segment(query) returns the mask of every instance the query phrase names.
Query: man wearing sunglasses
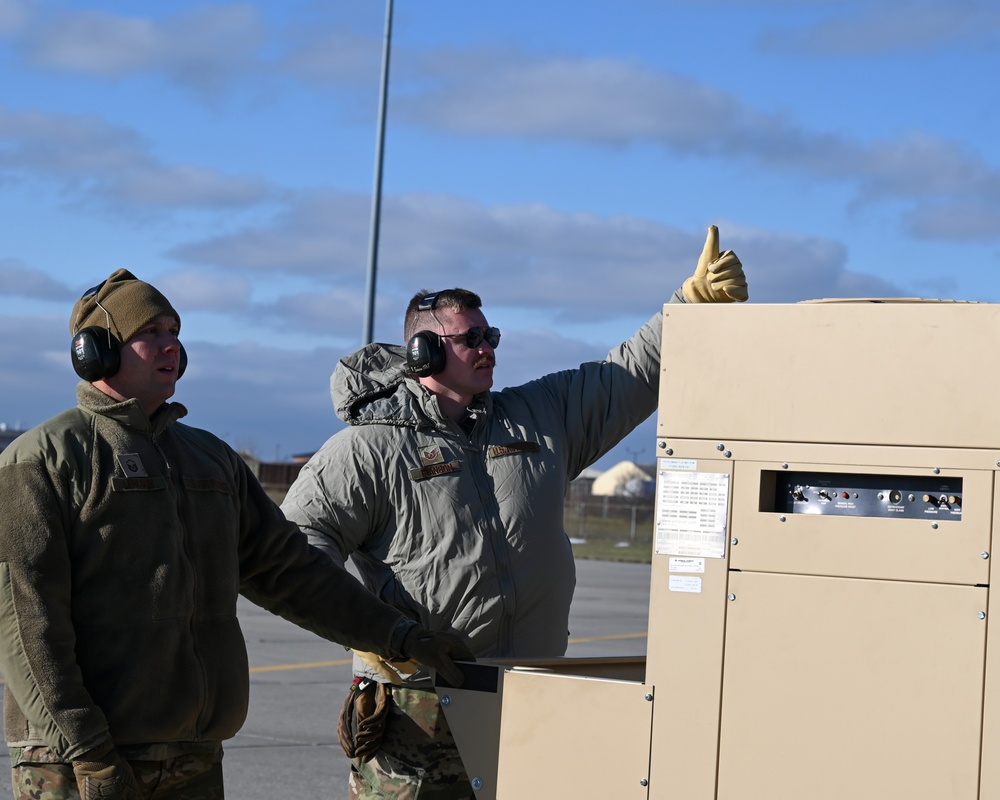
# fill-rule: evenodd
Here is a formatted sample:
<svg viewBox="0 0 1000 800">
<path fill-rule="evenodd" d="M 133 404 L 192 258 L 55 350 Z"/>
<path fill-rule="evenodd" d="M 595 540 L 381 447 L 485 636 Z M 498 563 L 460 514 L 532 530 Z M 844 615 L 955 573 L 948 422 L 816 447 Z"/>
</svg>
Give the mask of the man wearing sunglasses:
<svg viewBox="0 0 1000 800">
<path fill-rule="evenodd" d="M 268 497 L 239 455 L 212 434 L 180 423 L 187 410 L 171 399 L 188 360 L 179 339 L 180 316 L 162 293 L 122 268 L 78 299 L 70 319 L 72 364 L 79 375 L 77 406 L 19 436 L 0 456 L 0 668 L 5 678 L 5 723 L 15 798 L 134 800 L 216 800 L 223 797 L 222 741 L 233 736 L 244 722 L 250 693 L 246 648 L 236 613 L 238 594 L 328 639 L 434 665 L 462 680 L 452 659 L 472 656 L 455 634 L 433 634 L 377 598 L 309 542 Z"/>
<path fill-rule="evenodd" d="M 453 630 L 467 637 L 477 658 L 561 657 L 567 648 L 569 611 L 575 583 L 574 555 L 563 525 L 563 503 L 569 481 L 605 454 L 655 410 L 658 394 L 661 311 L 604 359 L 499 391 L 492 391 L 500 331 L 489 324 L 476 293 L 457 288 L 415 294 L 405 311 L 405 347 L 371 344 L 341 361 L 330 380 L 335 409 L 349 427 L 331 437 L 304 467 L 281 508 L 340 564 L 350 556 L 366 584 L 379 596 L 425 626 Z M 349 797 L 359 800 L 389 797 L 435 800 L 473 800 L 475 796 L 426 671 L 413 664 L 391 663 L 372 653 L 356 652 L 355 671 L 359 678 L 390 685 L 392 701 L 380 748 L 352 761 Z M 719 255 L 717 230 L 713 225 L 695 272 L 673 296 L 672 302 L 730 302 L 748 299 L 743 267 L 732 250 Z"/>
</svg>

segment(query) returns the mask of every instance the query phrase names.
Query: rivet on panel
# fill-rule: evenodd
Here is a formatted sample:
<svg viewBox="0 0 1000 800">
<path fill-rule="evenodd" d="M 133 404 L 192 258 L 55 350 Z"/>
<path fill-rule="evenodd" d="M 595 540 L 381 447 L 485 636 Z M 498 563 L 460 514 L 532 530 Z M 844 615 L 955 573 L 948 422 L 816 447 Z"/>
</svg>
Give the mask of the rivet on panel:
<svg viewBox="0 0 1000 800">
<path fill-rule="evenodd" d="M 989 553 L 985 551 L 981 553 L 981 558 L 985 560 L 989 558 Z"/>
<path fill-rule="evenodd" d="M 717 445 L 717 451 L 721 451 L 725 450 L 725 446 L 724 443 L 720 443 L 718 444 Z"/>
<path fill-rule="evenodd" d="M 733 601 L 735 601 L 736 597 L 736 593 L 729 593 L 728 596 L 728 600 Z"/>
<path fill-rule="evenodd" d="M 732 455 L 731 451 L 729 450 L 725 450 L 723 453 L 726 458 L 730 458 Z"/>
<path fill-rule="evenodd" d="M 784 521 L 785 523 L 787 519 L 786 516 L 782 515 L 779 517 L 779 521 L 783 523 Z"/>
<path fill-rule="evenodd" d="M 442 706 L 446 707 L 450 705 L 452 701 L 451 696 L 447 695 L 442 696 L 440 701 Z"/>
<path fill-rule="evenodd" d="M 644 778 L 641 778 L 639 782 L 641 786 L 645 787 L 648 786 L 648 779 Z"/>
<path fill-rule="evenodd" d="M 644 699 L 648 701 L 652 701 L 654 698 L 652 693 L 647 693 L 644 695 Z"/>
<path fill-rule="evenodd" d="M 985 619 L 987 614 L 983 611 L 979 611 L 977 617 L 981 620 Z"/>
<path fill-rule="evenodd" d="M 480 791 L 483 787 L 484 784 L 481 778 L 475 777 L 471 782 L 472 788 L 476 791 Z"/>
<path fill-rule="evenodd" d="M 781 466 L 783 470 L 784 469 L 788 469 L 789 466 L 787 462 L 783 462 Z"/>
<path fill-rule="evenodd" d="M 731 543 L 733 546 L 738 545 L 738 538 L 734 537 L 731 539 Z"/>
</svg>

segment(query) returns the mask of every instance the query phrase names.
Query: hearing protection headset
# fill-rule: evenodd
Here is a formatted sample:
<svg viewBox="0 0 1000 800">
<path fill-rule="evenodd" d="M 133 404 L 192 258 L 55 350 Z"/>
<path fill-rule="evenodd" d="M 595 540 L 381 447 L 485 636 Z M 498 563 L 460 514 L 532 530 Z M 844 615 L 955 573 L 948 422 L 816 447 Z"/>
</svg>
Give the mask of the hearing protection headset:
<svg viewBox="0 0 1000 800">
<path fill-rule="evenodd" d="M 110 327 L 107 331 L 92 326 L 80 330 L 73 338 L 71 348 L 71 357 L 74 370 L 80 378 L 89 382 L 110 377 L 117 373 L 120 367 L 120 346 L 117 340 L 111 333 Z"/>
<path fill-rule="evenodd" d="M 406 347 L 406 356 L 407 364 L 412 374 L 417 377 L 426 377 L 442 372 L 445 366 L 446 352 L 440 335 L 431 331 L 424 330 L 416 333 L 409 340 Z M 435 308 L 439 293 L 435 292 L 428 295 L 421 300 L 417 308 L 418 312 L 431 311 Z"/>
<path fill-rule="evenodd" d="M 74 370 L 79 377 L 88 382 L 109 378 L 117 373 L 121 364 L 120 345 L 109 329 L 106 330 L 93 326 L 82 329 L 73 338 L 71 346 L 71 358 Z M 177 378 L 183 377 L 188 362 L 186 349 L 181 344 Z"/>
</svg>

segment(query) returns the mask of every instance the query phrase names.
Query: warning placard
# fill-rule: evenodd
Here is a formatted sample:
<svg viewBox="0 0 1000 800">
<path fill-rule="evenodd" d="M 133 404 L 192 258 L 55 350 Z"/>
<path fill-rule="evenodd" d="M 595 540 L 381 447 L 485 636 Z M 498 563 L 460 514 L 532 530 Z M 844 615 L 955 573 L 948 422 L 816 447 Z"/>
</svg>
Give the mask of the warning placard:
<svg viewBox="0 0 1000 800">
<path fill-rule="evenodd" d="M 692 472 L 659 469 L 657 479 L 657 508 L 655 553 L 667 555 L 724 558 L 727 534 L 728 502 L 730 476 L 725 473 Z"/>
</svg>

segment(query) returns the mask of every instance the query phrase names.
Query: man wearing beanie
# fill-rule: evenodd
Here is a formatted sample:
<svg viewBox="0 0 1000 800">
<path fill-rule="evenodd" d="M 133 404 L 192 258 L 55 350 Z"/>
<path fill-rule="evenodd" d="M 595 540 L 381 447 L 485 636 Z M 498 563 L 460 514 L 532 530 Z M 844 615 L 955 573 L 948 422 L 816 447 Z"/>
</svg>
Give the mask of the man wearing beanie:
<svg viewBox="0 0 1000 800">
<path fill-rule="evenodd" d="M 451 682 L 462 682 L 452 658 L 471 659 L 463 640 L 453 633 L 430 633 L 379 600 L 307 540 L 266 495 L 239 455 L 214 435 L 179 422 L 187 410 L 170 399 L 187 360 L 179 340 L 180 317 L 162 292 L 120 269 L 77 301 L 70 318 L 71 358 L 78 375 L 77 406 L 23 434 L 0 455 L 0 669 L 5 677 L 5 735 L 11 755 L 14 798 L 133 800 L 222 800 L 222 742 L 236 734 L 246 717 L 249 695 L 247 653 L 236 615 L 237 594 L 329 640 L 394 659 L 410 658 L 438 669 Z"/>
</svg>

